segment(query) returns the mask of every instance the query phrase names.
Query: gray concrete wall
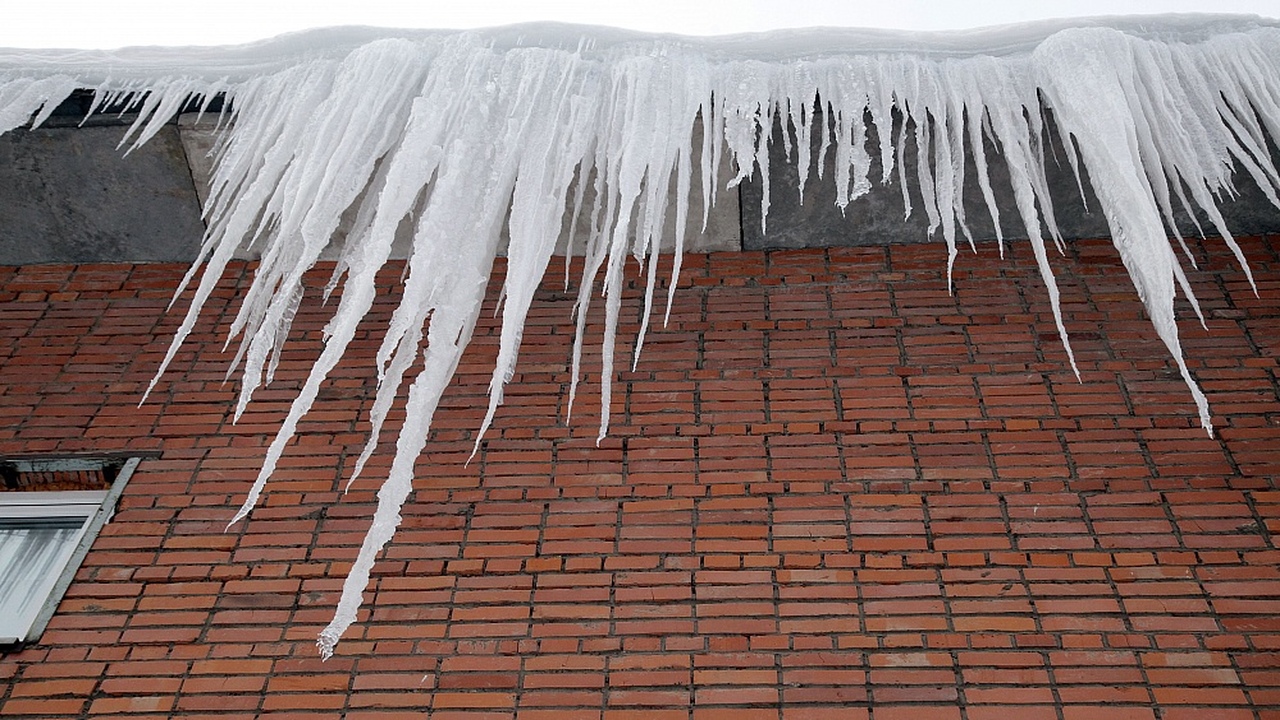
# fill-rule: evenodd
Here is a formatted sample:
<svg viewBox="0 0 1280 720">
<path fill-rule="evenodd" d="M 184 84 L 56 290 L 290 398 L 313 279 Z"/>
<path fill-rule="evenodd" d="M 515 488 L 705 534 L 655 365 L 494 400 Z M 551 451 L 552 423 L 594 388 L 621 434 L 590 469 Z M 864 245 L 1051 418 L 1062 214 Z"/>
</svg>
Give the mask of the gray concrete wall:
<svg viewBox="0 0 1280 720">
<path fill-rule="evenodd" d="M 150 142 L 125 157 L 117 146 L 126 129 L 121 126 L 97 127 L 55 127 L 32 130 L 16 130 L 0 136 L 0 264 L 74 263 L 100 261 L 185 261 L 195 257 L 203 231 L 196 192 L 176 126 L 167 126 Z"/>
<path fill-rule="evenodd" d="M 741 230 L 740 207 L 737 188 L 725 188 L 731 176 L 728 160 L 723 158 L 718 170 L 719 199 L 708 215 L 705 229 L 702 224 L 702 200 L 700 186 L 696 180 L 689 189 L 690 216 L 685 239 L 685 250 L 693 252 L 732 251 L 741 249 Z M 216 118 L 207 115 L 197 123 L 195 115 L 185 115 L 178 122 L 191 174 L 195 178 L 201 204 L 206 201 L 208 183 L 212 174 L 213 150 L 216 138 Z M 584 204 L 574 232 L 575 254 L 582 254 L 585 241 L 591 230 L 591 212 L 594 196 L 589 185 L 584 198 Z M 663 248 L 668 250 L 674 247 L 675 213 L 675 188 L 673 183 L 668 194 L 669 208 L 663 233 Z M 407 256 L 411 241 L 411 224 L 402 222 L 392 257 L 402 258 Z M 558 252 L 562 255 L 570 240 L 568 228 L 559 237 Z M 695 139 L 692 162 L 696 165 L 701 161 L 701 141 Z M 342 234 L 350 230 L 351 212 L 337 231 Z M 566 211 L 566 222 L 571 211 L 574 192 L 571 187 Z M 504 231 L 500 252 L 504 254 L 508 239 Z"/>
<path fill-rule="evenodd" d="M 909 127 L 904 159 L 913 211 L 905 220 L 901 187 L 895 167 L 891 184 L 878 184 L 881 173 L 878 135 L 872 126 L 866 148 L 872 159 L 870 177 L 874 183 L 871 191 L 850 202 L 843 216 L 835 203 L 834 148 L 830 149 L 824 160 L 823 180 L 818 180 L 815 156 L 821 140 L 819 115 L 815 120 L 812 151 L 802 158 L 811 165 L 803 201 L 797 191 L 799 174 L 796 156 L 787 157 L 780 124 L 775 124 L 770 152 L 770 207 L 765 230 L 761 222 L 762 184 L 758 173 L 741 186 L 743 249 L 873 245 L 942 240 L 940 229 L 929 235 L 927 217 L 916 176 L 916 156 L 913 133 Z M 1058 227 L 1066 239 L 1098 238 L 1111 235 L 1085 172 L 1083 198 L 1056 130 L 1050 125 L 1048 182 Z M 1236 173 L 1238 197 L 1226 200 L 1221 208 L 1230 231 L 1240 235 L 1280 231 L 1280 210 L 1270 203 L 1246 173 Z M 1025 240 L 1028 235 L 1014 204 L 1007 165 L 988 139 L 985 151 L 1004 238 Z M 965 191 L 963 197 L 967 224 L 976 241 L 995 240 L 995 229 L 978 184 L 973 154 L 966 142 Z M 1195 228 L 1186 212 L 1174 213 L 1183 235 L 1195 236 Z M 1204 215 L 1199 217 L 1207 235 L 1217 235 Z M 1272 152 L 1280 166 L 1280 153 Z M 894 138 L 900 126 L 895 121 Z"/>
<path fill-rule="evenodd" d="M 106 126 L 78 127 L 71 125 L 10 132 L 0 137 L 0 264 L 15 265 L 61 262 L 123 261 L 189 261 L 195 258 L 204 229 L 200 215 L 211 170 L 215 116 L 206 116 L 200 123 L 191 114 L 163 129 L 152 141 L 126 156 L 117 147 L 128 117 Z M 852 202 L 843 216 L 835 205 L 831 152 L 824 160 L 826 167 L 822 181 L 812 166 L 803 203 L 797 194 L 798 170 L 795 159 L 786 157 L 779 124 L 770 151 L 771 205 L 766 233 L 760 226 L 761 183 L 758 174 L 737 188 L 723 190 L 732 174 L 726 160 L 718 170 L 719 198 L 704 232 L 701 226 L 701 197 L 697 182 L 691 189 L 687 250 L 703 251 L 883 244 L 935 240 L 927 235 L 927 221 L 915 176 L 913 143 L 907 142 L 908 186 L 915 210 L 905 221 L 899 185 L 877 186 Z M 1107 226 L 1088 187 L 1083 202 L 1060 143 L 1056 139 L 1051 151 L 1059 164 L 1052 166 L 1049 178 L 1060 228 L 1068 239 L 1107 236 Z M 1243 234 L 1280 231 L 1280 211 L 1270 204 L 1247 176 L 1238 175 L 1239 196 L 1222 207 L 1232 232 Z M 1006 167 L 990 145 L 987 151 L 1005 237 L 1013 239 L 1026 237 L 1012 202 Z M 968 161 L 965 205 L 970 229 L 980 241 L 996 236 L 977 184 L 972 160 Z M 874 127 L 867 147 L 873 159 L 872 179 L 880 174 Z M 578 221 L 579 249 L 590 225 L 585 216 Z M 668 249 L 674 225 L 674 201 L 667 222 Z M 1184 215 L 1178 223 L 1188 235 L 1195 229 Z M 408 233 L 399 243 L 399 256 L 408 252 Z"/>
</svg>

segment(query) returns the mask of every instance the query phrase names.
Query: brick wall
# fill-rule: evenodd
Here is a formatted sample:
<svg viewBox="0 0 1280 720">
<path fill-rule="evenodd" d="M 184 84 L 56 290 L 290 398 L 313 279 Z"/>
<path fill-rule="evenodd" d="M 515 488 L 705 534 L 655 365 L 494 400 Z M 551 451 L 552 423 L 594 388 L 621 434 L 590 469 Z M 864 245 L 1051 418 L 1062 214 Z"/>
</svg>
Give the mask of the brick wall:
<svg viewBox="0 0 1280 720">
<path fill-rule="evenodd" d="M 196 331 L 148 403 L 136 406 L 180 318 L 164 309 L 183 268 L 169 265 L 0 268 L 0 453 L 158 451 L 143 462 L 40 642 L 0 658 L 0 716 L 391 717 L 640 720 L 1280 718 L 1280 491 L 1280 406 L 1275 358 L 1280 347 L 1280 237 L 1244 239 L 1262 295 L 1256 299 L 1217 241 L 1196 250 L 1201 270 L 1191 273 L 1209 324 L 1182 323 L 1187 357 L 1212 402 L 1218 435 L 1209 439 L 1108 242 L 1079 242 L 1056 266 L 1083 383 L 1070 373 L 1028 250 L 962 255 L 948 296 L 940 245 L 688 256 L 669 327 L 651 329 L 640 365 L 615 385 L 612 433 L 597 449 L 599 324 L 589 331 L 585 380 L 571 421 L 565 405 L 572 300 L 554 267 L 532 311 L 516 378 L 477 459 L 465 465 L 482 412 L 498 328 L 489 311 L 441 410 L 399 533 L 379 564 L 360 619 L 326 663 L 313 648 L 362 537 L 395 437 L 389 431 L 365 478 L 341 492 L 364 438 L 374 376 L 367 365 L 394 302 L 399 268 L 389 268 L 376 312 L 306 421 L 252 519 L 223 530 L 255 474 L 267 443 L 317 350 L 328 310 L 312 300 L 302 310 L 276 380 L 234 425 L 222 338 L 250 268 L 229 272 Z M 632 337 L 641 305 L 632 285 L 621 337 Z M 629 366 L 630 343 L 620 344 L 619 367 Z"/>
</svg>

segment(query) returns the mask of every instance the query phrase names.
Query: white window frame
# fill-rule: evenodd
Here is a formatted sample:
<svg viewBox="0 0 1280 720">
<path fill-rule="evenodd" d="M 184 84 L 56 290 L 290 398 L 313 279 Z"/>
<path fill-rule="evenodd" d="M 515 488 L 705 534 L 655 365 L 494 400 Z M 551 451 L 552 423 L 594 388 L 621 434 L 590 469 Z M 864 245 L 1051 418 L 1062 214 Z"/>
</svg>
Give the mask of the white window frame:
<svg viewBox="0 0 1280 720">
<path fill-rule="evenodd" d="M 63 541 L 62 556 L 37 583 L 35 590 L 37 599 L 20 618 L 12 608 L 0 608 L 0 647 L 20 646 L 37 640 L 52 616 L 102 527 L 109 521 L 123 488 L 141 460 L 135 457 L 125 460 L 109 490 L 85 491 L 16 491 L 0 493 L 0 520 L 37 521 L 47 519 L 84 518 L 79 527 L 71 537 Z M 20 470 L 30 472 L 99 470 L 111 460 L 72 459 L 11 461 Z"/>
</svg>

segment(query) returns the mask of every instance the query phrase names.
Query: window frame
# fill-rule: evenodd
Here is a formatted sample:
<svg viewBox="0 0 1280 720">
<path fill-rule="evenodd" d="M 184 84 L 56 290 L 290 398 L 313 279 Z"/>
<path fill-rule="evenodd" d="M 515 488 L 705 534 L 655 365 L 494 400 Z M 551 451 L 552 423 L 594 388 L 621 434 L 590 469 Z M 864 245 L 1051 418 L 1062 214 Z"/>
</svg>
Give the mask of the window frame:
<svg viewBox="0 0 1280 720">
<path fill-rule="evenodd" d="M 142 458 L 130 456 L 123 461 L 110 488 L 106 490 L 20 491 L 0 493 L 0 519 L 27 519 L 85 517 L 75 537 L 73 547 L 46 593 L 31 621 L 19 635 L 0 636 L 0 652 L 22 647 L 37 641 L 43 633 L 88 553 L 99 532 L 110 520 L 124 488 Z M 16 466 L 19 471 L 30 472 L 98 470 L 120 462 L 119 458 L 11 459 L 7 464 Z"/>
</svg>

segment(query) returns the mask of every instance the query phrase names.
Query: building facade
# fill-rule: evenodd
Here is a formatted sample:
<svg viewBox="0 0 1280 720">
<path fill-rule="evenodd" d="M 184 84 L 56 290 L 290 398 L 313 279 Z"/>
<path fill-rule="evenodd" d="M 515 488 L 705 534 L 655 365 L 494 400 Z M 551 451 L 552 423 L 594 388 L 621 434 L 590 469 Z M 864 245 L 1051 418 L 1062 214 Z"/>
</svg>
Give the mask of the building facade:
<svg viewBox="0 0 1280 720">
<path fill-rule="evenodd" d="M 138 404 L 180 319 L 166 308 L 184 264 L 52 264 L 0 268 L 0 449 L 7 458 L 139 458 L 126 486 L 41 635 L 0 655 L 0 715 L 7 717 L 369 717 L 742 720 L 949 718 L 1280 718 L 1280 491 L 1280 404 L 1276 361 L 1280 331 L 1280 235 L 1242 238 L 1258 283 L 1257 297 L 1219 241 L 1192 245 L 1200 267 L 1191 273 L 1208 328 L 1183 307 L 1183 348 L 1214 409 L 1215 436 L 1199 428 L 1193 404 L 1107 240 L 1075 242 L 1055 266 L 1081 377 L 1071 374 L 1029 249 L 1013 241 L 1001 261 L 992 242 L 961 256 L 948 294 L 944 248 L 935 244 L 688 254 L 668 326 L 652 327 L 638 365 L 616 379 L 610 435 L 597 446 L 600 318 L 589 324 L 584 378 L 571 419 L 567 407 L 573 298 L 552 266 L 533 306 L 516 376 L 478 454 L 467 462 L 484 409 L 499 327 L 489 307 L 436 419 L 399 532 L 378 563 L 358 621 L 325 663 L 314 647 L 365 532 L 400 417 L 395 416 L 363 478 L 344 489 L 366 436 L 378 326 L 394 308 L 400 268 L 386 267 L 374 316 L 327 384 L 251 518 L 227 527 L 320 344 L 332 306 L 318 302 L 328 272 L 316 269 L 274 382 L 233 422 L 236 380 L 226 381 L 225 330 L 254 264 L 240 262 L 224 278 L 199 325 L 146 403 Z M 620 338 L 638 329 L 642 281 L 631 274 Z"/>
</svg>

